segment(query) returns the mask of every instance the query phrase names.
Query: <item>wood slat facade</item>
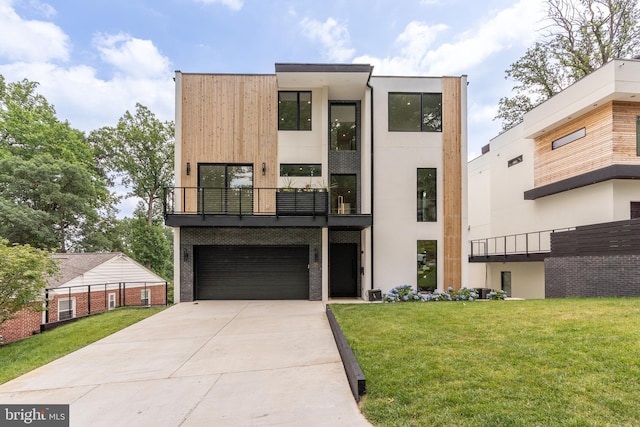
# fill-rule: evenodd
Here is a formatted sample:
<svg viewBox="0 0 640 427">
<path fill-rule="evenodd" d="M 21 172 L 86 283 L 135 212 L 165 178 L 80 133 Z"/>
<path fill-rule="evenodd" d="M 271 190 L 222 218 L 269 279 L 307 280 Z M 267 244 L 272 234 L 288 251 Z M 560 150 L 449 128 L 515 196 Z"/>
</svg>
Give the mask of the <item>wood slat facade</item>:
<svg viewBox="0 0 640 427">
<path fill-rule="evenodd" d="M 640 219 L 633 219 L 578 227 L 574 230 L 551 234 L 551 257 L 592 256 L 636 255 L 640 253 Z"/>
<path fill-rule="evenodd" d="M 543 136 L 535 139 L 535 160 L 534 183 L 536 188 L 617 164 L 640 164 L 640 159 L 637 155 L 636 149 L 636 116 L 640 115 L 640 104 L 625 102 L 610 102 L 551 131 Z M 585 137 L 553 150 L 551 142 L 582 128 L 586 129 Z"/>
<path fill-rule="evenodd" d="M 443 123 L 442 135 L 443 163 L 443 215 L 444 267 L 443 276 L 445 288 L 451 286 L 457 289 L 461 286 L 462 278 L 462 181 L 463 177 L 462 170 L 462 113 L 461 98 L 462 94 L 461 79 L 445 77 L 442 82 L 443 92 L 443 103 L 442 107 Z"/>
<path fill-rule="evenodd" d="M 183 74 L 181 79 L 182 87 L 181 131 L 182 147 L 180 164 L 181 172 L 181 182 L 183 187 L 197 187 L 198 181 L 197 164 L 203 163 L 252 164 L 253 169 L 254 188 L 276 188 L 278 175 L 277 154 L 277 141 L 278 89 L 275 75 L 227 75 L 205 74 Z M 274 206 L 273 196 L 254 200 L 262 206 L 255 206 L 256 212 L 263 212 Z M 196 211 L 196 192 L 187 193 L 186 208 L 192 212 Z M 186 163 L 190 163 L 191 173 L 187 175 Z M 262 174 L 262 163 L 265 163 L 265 175 Z"/>
</svg>

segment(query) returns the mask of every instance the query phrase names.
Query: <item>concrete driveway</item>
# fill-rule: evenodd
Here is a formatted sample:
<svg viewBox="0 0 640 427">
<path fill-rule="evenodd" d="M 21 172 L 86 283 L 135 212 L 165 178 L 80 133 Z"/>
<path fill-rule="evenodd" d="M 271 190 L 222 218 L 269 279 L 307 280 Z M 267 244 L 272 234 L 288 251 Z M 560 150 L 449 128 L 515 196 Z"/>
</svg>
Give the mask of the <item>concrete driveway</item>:
<svg viewBox="0 0 640 427">
<path fill-rule="evenodd" d="M 297 301 L 202 301 L 195 303 L 181 303 L 108 337 L 0 386 L 0 404 L 70 404 L 70 426 L 333 426 L 369 426 L 354 401 L 321 302 Z"/>
</svg>

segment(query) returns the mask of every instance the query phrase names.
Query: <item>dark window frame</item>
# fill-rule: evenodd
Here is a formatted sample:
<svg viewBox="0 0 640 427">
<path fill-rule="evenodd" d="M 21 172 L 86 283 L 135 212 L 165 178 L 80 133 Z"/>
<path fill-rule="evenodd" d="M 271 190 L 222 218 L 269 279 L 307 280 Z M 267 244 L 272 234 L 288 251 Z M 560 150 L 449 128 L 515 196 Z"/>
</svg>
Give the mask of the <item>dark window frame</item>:
<svg viewBox="0 0 640 427">
<path fill-rule="evenodd" d="M 417 240 L 416 245 L 417 264 L 416 277 L 417 291 L 432 292 L 437 289 L 438 279 L 437 265 L 438 263 L 438 241 L 434 239 L 429 239 L 425 240 Z M 428 251 L 426 249 L 432 245 L 432 250 Z"/>
<path fill-rule="evenodd" d="M 586 126 L 576 130 L 552 141 L 552 150 L 554 150 L 569 144 L 585 137 L 586 137 Z"/>
<path fill-rule="evenodd" d="M 281 177 L 322 177 L 322 164 L 318 163 L 281 163 L 279 168 L 279 172 Z M 300 173 L 284 173 L 283 167 L 287 167 L 292 169 L 294 171 L 297 169 Z M 313 172 L 317 171 L 317 173 Z"/>
<path fill-rule="evenodd" d="M 442 107 L 442 92 L 388 92 L 388 130 L 391 132 L 425 132 L 442 133 L 442 120 L 443 116 Z M 412 96 L 420 96 L 420 109 L 418 117 L 420 121 L 419 130 L 417 129 L 417 125 L 415 122 L 416 130 L 396 128 L 393 124 L 398 120 L 392 120 L 392 115 L 395 111 L 391 108 L 392 102 L 392 97 L 397 95 L 402 96 L 414 95 Z M 435 123 L 435 126 L 429 124 L 425 119 L 425 115 L 428 111 L 427 98 L 432 96 L 438 96 L 438 113 L 435 119 L 430 121 Z"/>
<path fill-rule="evenodd" d="M 640 115 L 636 116 L 636 155 L 639 156 L 640 156 Z"/>
<path fill-rule="evenodd" d="M 278 91 L 278 130 L 287 131 L 312 131 L 312 91 L 307 90 L 305 91 Z M 283 111 L 281 107 L 281 94 L 292 94 L 296 94 L 295 123 L 295 127 L 282 127 L 283 122 L 282 117 Z M 304 118 L 302 118 L 301 109 L 302 111 L 301 104 L 301 94 L 308 94 L 309 99 L 302 102 L 307 102 L 309 105 L 308 119 L 303 123 Z M 308 122 L 308 126 L 304 124 Z"/>
<path fill-rule="evenodd" d="M 516 165 L 522 162 L 523 160 L 523 155 L 520 155 L 508 161 L 508 167 L 511 167 Z"/>
<path fill-rule="evenodd" d="M 438 222 L 438 217 L 437 209 L 438 205 L 437 191 L 438 183 L 437 168 L 417 168 L 416 173 L 416 192 L 417 214 L 416 218 L 417 222 Z M 427 176 L 421 178 L 421 171 L 427 173 L 431 173 L 433 178 L 432 183 L 432 188 L 422 187 L 421 180 L 424 180 L 426 185 Z"/>
</svg>

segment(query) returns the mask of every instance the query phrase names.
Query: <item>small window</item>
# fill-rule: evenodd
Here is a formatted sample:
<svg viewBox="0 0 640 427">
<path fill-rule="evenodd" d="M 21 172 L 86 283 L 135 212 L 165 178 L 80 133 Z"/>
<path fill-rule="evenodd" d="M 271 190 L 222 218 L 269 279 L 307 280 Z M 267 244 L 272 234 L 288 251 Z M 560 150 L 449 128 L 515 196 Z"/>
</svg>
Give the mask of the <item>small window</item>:
<svg viewBox="0 0 640 427">
<path fill-rule="evenodd" d="M 285 177 L 315 177 L 322 176 L 322 164 L 280 164 L 280 176 Z"/>
<path fill-rule="evenodd" d="M 417 171 L 417 222 L 433 222 L 437 221 L 437 170 L 434 168 L 419 168 Z"/>
<path fill-rule="evenodd" d="M 67 320 L 75 317 L 75 298 L 65 298 L 58 300 L 58 319 L 59 321 L 63 320 Z"/>
<path fill-rule="evenodd" d="M 150 305 L 151 290 L 149 289 L 142 289 L 141 292 L 141 304 L 142 306 L 146 306 Z"/>
<path fill-rule="evenodd" d="M 116 294 L 114 293 L 109 293 L 108 296 L 108 309 L 111 310 L 116 308 Z"/>
<path fill-rule="evenodd" d="M 389 131 L 430 132 L 442 132 L 442 93 L 389 93 L 388 103 L 389 111 Z"/>
<path fill-rule="evenodd" d="M 278 94 L 278 111 L 279 117 L 278 130 L 311 130 L 311 91 L 300 92 L 296 91 L 280 91 Z"/>
<path fill-rule="evenodd" d="M 586 128 L 582 128 L 562 137 L 557 139 L 552 142 L 552 149 L 556 149 L 563 146 L 582 138 L 586 136 Z"/>
<path fill-rule="evenodd" d="M 630 202 L 630 219 L 636 219 L 640 218 L 640 202 Z"/>
<path fill-rule="evenodd" d="M 516 165 L 522 162 L 523 161 L 523 157 L 524 156 L 520 155 L 508 161 L 508 167 L 511 167 Z"/>
<path fill-rule="evenodd" d="M 417 240 L 417 287 L 418 291 L 429 292 L 434 291 L 437 287 L 437 240 Z"/>
</svg>

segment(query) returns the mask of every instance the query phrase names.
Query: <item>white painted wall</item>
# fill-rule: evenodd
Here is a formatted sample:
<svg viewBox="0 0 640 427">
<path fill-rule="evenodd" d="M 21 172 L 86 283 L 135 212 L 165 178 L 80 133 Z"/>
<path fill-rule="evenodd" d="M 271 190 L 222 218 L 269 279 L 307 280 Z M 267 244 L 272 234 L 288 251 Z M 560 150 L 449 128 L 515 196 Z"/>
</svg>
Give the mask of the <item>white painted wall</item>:
<svg viewBox="0 0 640 427">
<path fill-rule="evenodd" d="M 438 269 L 442 272 L 443 246 L 443 231 L 441 222 L 428 223 L 416 222 L 416 188 L 418 168 L 437 168 L 438 202 L 438 218 L 442 218 L 442 134 L 422 132 L 388 132 L 388 92 L 442 92 L 441 78 L 407 78 L 371 77 L 371 84 L 374 89 L 374 223 L 373 227 L 374 269 L 375 287 L 385 292 L 396 286 L 406 284 L 416 287 L 416 246 L 418 240 L 438 240 Z M 442 274 L 438 274 L 438 287 L 442 289 Z"/>
</svg>

